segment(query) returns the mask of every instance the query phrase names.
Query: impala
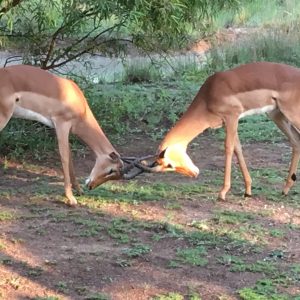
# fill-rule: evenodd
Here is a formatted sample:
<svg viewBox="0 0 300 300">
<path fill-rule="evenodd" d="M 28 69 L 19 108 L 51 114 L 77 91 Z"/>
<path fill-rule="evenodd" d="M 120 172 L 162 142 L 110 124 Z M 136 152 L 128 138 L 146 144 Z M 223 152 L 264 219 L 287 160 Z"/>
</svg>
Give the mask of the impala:
<svg viewBox="0 0 300 300">
<path fill-rule="evenodd" d="M 158 158 L 156 162 L 156 166 L 151 168 L 153 172 L 175 171 L 189 176 L 196 177 L 199 171 L 186 152 L 188 144 L 197 136 L 207 129 L 225 126 L 225 159 L 224 182 L 223 186 L 219 193 L 219 199 L 225 200 L 226 195 L 231 186 L 231 169 L 233 152 L 236 156 L 245 182 L 245 196 L 251 196 L 251 178 L 246 165 L 237 131 L 239 119 L 248 115 L 266 113 L 287 136 L 292 146 L 292 158 L 287 179 L 283 192 L 286 195 L 296 179 L 296 171 L 300 155 L 300 69 L 283 64 L 264 62 L 246 64 L 223 72 L 218 72 L 208 78 L 202 86 L 187 110 L 170 131 L 165 136 L 158 149 Z"/>
<path fill-rule="evenodd" d="M 17 65 L 0 69 L 0 131 L 5 127 L 11 117 L 21 118 L 38 121 L 46 125 L 55 129 L 57 137 L 60 156 L 63 170 L 65 195 L 70 205 L 76 205 L 77 201 L 73 194 L 72 189 L 73 187 L 80 195 L 82 191 L 75 177 L 70 148 L 69 143 L 69 134 L 72 132 L 85 142 L 91 149 L 95 153 L 96 161 L 89 177 L 86 182 L 89 189 L 92 189 L 108 180 L 121 178 L 121 172 L 123 165 L 118 153 L 109 141 L 96 120 L 81 90 L 73 81 L 60 77 L 48 72 L 35 67 L 24 65 Z"/>
</svg>

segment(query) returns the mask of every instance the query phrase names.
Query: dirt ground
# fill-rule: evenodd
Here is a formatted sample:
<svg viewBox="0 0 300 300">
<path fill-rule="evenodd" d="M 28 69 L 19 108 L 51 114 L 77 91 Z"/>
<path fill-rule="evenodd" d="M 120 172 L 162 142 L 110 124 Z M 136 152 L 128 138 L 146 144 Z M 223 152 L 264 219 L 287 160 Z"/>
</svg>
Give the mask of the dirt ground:
<svg viewBox="0 0 300 300">
<path fill-rule="evenodd" d="M 79 198 L 80 206 L 70 209 L 63 202 L 62 174 L 57 154 L 47 161 L 39 162 L 12 162 L 1 158 L 0 183 L 0 299 L 105 299 L 128 300 L 149 299 L 161 294 L 178 293 L 190 300 L 194 292 L 205 300 L 218 300 L 240 299 L 237 290 L 254 285 L 256 281 L 267 276 L 262 272 L 232 272 L 226 264 L 219 263 L 217 258 L 225 254 L 240 255 L 251 261 L 262 260 L 278 249 L 284 253 L 283 258 L 277 262 L 283 270 L 289 264 L 297 264 L 300 260 L 300 207 L 291 204 L 279 194 L 284 178 L 270 187 L 277 192 L 279 201 L 270 201 L 259 189 L 266 179 L 254 171 L 268 169 L 281 170 L 285 177 L 288 166 L 289 147 L 284 144 L 247 144 L 243 149 L 257 186 L 251 199 L 243 200 L 242 180 L 233 175 L 233 188 L 226 202 L 214 201 L 222 181 L 223 163 L 222 144 L 207 134 L 190 146 L 190 154 L 202 172 L 196 180 L 173 174 L 154 175 L 150 174 L 142 175 L 134 182 L 143 189 L 152 184 L 164 184 L 174 191 L 173 198 L 167 196 L 158 200 L 144 200 L 139 191 L 131 192 L 125 188 L 132 183 L 126 182 L 113 183 L 117 188 L 101 203 L 93 199 L 97 193 L 106 189 L 106 185 Z M 211 246 L 203 240 L 208 252 L 206 256 L 209 263 L 204 266 L 185 264 L 171 266 L 170 261 L 176 262 L 176 250 L 189 247 L 189 241 L 170 229 L 172 225 L 189 232 L 195 229 L 191 224 L 195 222 L 214 221 L 215 212 L 220 210 L 256 213 L 250 224 L 258 223 L 276 233 L 277 228 L 284 229 L 284 236 L 263 236 L 247 246 L 236 246 L 233 240 Z M 123 155 L 141 155 L 154 153 L 156 145 L 141 138 L 129 138 L 130 144 L 115 146 Z M 76 171 L 83 180 L 88 175 L 93 163 L 93 156 L 89 155 L 75 159 Z M 300 295 L 300 281 L 284 287 L 280 286 L 279 291 L 295 296 Z M 141 246 L 136 254 L 128 254 L 129 246 L 138 245 L 150 245 L 151 250 Z M 258 245 L 263 245 L 260 252 L 252 251 L 251 245 Z M 208 197 L 206 192 L 201 193 L 200 186 L 206 186 L 210 192 Z M 177 185 L 182 192 L 176 196 Z M 198 187 L 200 192 L 193 192 Z"/>
</svg>

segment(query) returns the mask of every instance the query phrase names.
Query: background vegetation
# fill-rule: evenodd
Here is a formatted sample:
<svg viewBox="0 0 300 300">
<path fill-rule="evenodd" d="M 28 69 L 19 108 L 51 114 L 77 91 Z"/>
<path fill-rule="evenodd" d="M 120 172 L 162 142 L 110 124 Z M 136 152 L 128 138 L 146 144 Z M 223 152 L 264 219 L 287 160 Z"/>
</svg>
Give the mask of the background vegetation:
<svg viewBox="0 0 300 300">
<path fill-rule="evenodd" d="M 127 133 L 144 134 L 154 139 L 159 139 L 185 109 L 205 79 L 215 71 L 227 69 L 243 63 L 262 60 L 282 62 L 297 66 L 300 64 L 300 44 L 299 23 L 300 3 L 295 0 L 271 0 L 266 3 L 257 0 L 249 1 L 181 1 L 177 0 L 164 2 L 160 1 L 88 1 L 31 0 L 11 1 L 1 1 L 0 20 L 2 49 L 18 50 L 24 63 L 39 64 L 42 68 L 60 70 L 58 67 L 74 60 L 79 61 L 88 59 L 82 55 L 98 53 L 112 57 L 123 57 L 129 51 L 137 50 L 141 60 L 124 61 L 123 71 L 118 73 L 114 80 L 106 81 L 100 71 L 97 78 L 88 76 L 92 65 L 86 64 L 79 72 L 66 75 L 74 78 L 84 91 L 97 118 L 108 135 L 114 141 Z M 39 124 L 20 120 L 12 122 L 1 135 L 0 144 L 1 153 L 11 156 L 19 156 L 30 152 L 37 158 L 42 158 L 47 151 L 55 149 L 55 138 L 52 131 Z M 203 37 L 212 44 L 211 50 L 204 55 L 170 60 L 176 49 L 180 49 Z M 270 124 L 267 130 L 277 136 L 276 129 L 263 117 L 258 117 L 259 121 Z M 164 58 L 153 54 L 164 52 Z M 32 129 L 37 133 L 34 137 L 31 133 Z M 75 142 L 73 147 L 80 147 Z"/>
</svg>

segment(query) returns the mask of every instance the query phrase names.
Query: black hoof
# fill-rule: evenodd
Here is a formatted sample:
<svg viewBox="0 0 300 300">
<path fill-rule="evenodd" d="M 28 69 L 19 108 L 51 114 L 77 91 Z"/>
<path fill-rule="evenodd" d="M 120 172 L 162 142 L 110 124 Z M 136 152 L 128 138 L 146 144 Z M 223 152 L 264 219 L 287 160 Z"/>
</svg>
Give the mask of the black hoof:
<svg viewBox="0 0 300 300">
<path fill-rule="evenodd" d="M 252 198 L 252 195 L 247 193 L 245 193 L 244 196 L 246 198 Z"/>
<path fill-rule="evenodd" d="M 225 198 L 223 198 L 219 196 L 218 195 L 217 201 L 225 202 L 226 201 Z"/>
</svg>

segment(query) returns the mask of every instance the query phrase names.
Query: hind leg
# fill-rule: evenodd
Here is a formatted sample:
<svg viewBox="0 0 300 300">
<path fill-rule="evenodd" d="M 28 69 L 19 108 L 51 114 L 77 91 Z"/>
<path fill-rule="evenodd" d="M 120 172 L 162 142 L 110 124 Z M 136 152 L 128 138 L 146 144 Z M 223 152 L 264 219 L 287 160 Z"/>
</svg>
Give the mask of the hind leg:
<svg viewBox="0 0 300 300">
<path fill-rule="evenodd" d="M 13 106 L 11 107 L 4 107 L 0 105 L 0 131 L 2 131 L 9 121 L 12 116 L 13 112 Z"/>
<path fill-rule="evenodd" d="M 290 189 L 294 184 L 296 180 L 296 173 L 300 157 L 300 151 L 298 148 L 294 147 L 293 146 L 292 154 L 292 158 L 290 166 L 288 175 L 285 186 L 283 190 L 283 194 L 286 195 L 287 195 Z"/>
<path fill-rule="evenodd" d="M 290 189 L 294 184 L 296 180 L 296 173 L 300 157 L 300 147 L 299 149 L 300 141 L 299 132 L 296 130 L 282 113 L 282 112 L 278 110 L 275 110 L 268 114 L 269 116 L 283 133 L 287 136 L 291 144 L 292 148 L 292 157 L 290 165 L 289 170 L 288 176 L 283 190 L 283 195 L 287 195 Z"/>
</svg>

